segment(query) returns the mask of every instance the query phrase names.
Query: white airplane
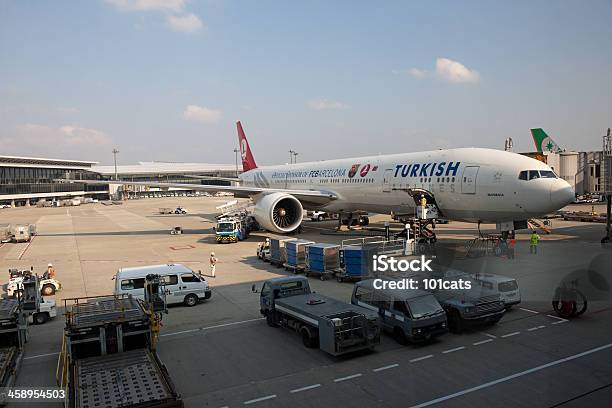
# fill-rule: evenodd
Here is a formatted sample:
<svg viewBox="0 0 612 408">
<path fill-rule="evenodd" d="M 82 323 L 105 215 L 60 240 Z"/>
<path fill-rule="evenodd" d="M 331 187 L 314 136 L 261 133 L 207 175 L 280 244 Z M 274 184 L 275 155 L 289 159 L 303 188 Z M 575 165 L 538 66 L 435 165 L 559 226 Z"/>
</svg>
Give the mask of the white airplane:
<svg viewBox="0 0 612 408">
<path fill-rule="evenodd" d="M 117 181 L 111 184 L 140 185 L 187 188 L 192 190 L 233 192 L 236 197 L 250 197 L 254 203 L 254 216 L 261 226 L 272 232 L 288 233 L 297 229 L 301 223 L 305 209 L 341 213 L 367 212 L 383 214 L 415 214 L 415 207 L 423 194 L 429 203 L 436 205 L 441 216 L 451 220 L 484 223 L 498 223 L 503 231 L 526 228 L 526 220 L 560 209 L 574 200 L 575 192 L 567 182 L 560 178 L 543 162 L 515 153 L 483 148 L 462 148 L 399 154 L 373 156 L 262 167 L 257 166 L 241 124 L 236 122 L 243 168 L 243 173 L 239 175 L 240 185 L 228 186 Z"/>
</svg>

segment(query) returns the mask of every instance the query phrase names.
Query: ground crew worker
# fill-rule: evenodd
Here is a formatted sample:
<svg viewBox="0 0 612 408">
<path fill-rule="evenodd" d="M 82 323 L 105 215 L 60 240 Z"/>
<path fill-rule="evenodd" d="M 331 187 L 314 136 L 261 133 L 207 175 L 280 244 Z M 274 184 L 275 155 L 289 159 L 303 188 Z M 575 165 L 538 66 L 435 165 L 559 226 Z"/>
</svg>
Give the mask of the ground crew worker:
<svg viewBox="0 0 612 408">
<path fill-rule="evenodd" d="M 508 248 L 507 252 L 509 260 L 510 259 L 514 259 L 515 257 L 515 252 L 516 240 L 515 233 L 513 230 L 509 237 L 508 242 Z"/>
<path fill-rule="evenodd" d="M 52 264 L 50 263 L 49 262 L 47 269 L 47 275 L 50 279 L 55 277 L 55 270 Z"/>
<path fill-rule="evenodd" d="M 216 268 L 217 259 L 214 252 L 211 252 L 209 262 L 210 263 L 211 277 L 215 278 L 215 274 Z"/>
<path fill-rule="evenodd" d="M 535 254 L 537 254 L 537 247 L 539 243 L 540 237 L 536 232 L 534 229 L 530 237 L 530 253 Z"/>
<path fill-rule="evenodd" d="M 423 195 L 421 195 L 420 203 L 422 208 L 421 209 L 422 213 L 422 217 L 420 218 L 426 218 L 426 210 L 427 200 L 425 196 Z"/>
</svg>

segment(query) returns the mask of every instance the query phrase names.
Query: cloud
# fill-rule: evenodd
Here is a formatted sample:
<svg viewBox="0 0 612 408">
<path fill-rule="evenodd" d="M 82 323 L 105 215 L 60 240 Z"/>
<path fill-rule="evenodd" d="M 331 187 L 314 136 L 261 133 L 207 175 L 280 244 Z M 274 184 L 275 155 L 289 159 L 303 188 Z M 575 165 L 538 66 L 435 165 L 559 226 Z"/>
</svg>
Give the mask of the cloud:
<svg viewBox="0 0 612 408">
<path fill-rule="evenodd" d="M 178 13 L 182 12 L 185 7 L 185 0 L 105 0 L 105 2 L 114 6 L 118 10 L 122 12 L 149 11 L 162 11 Z"/>
<path fill-rule="evenodd" d="M 449 82 L 464 83 L 477 83 L 480 79 L 480 75 L 477 71 L 471 70 L 464 65 L 462 63 L 445 58 L 437 58 L 436 63 L 436 75 L 440 78 Z"/>
<path fill-rule="evenodd" d="M 103 146 L 111 143 L 111 138 L 104 132 L 99 130 L 71 125 L 65 125 L 58 128 L 43 125 L 33 124 L 25 124 L 17 127 L 13 137 L 9 136 L 0 138 L 0 150 L 9 149 L 22 148 L 25 146 L 42 147 L 40 146 L 55 147 L 72 147 L 79 146 L 83 147 L 94 146 Z"/>
<path fill-rule="evenodd" d="M 436 59 L 435 72 L 431 72 L 413 67 L 406 71 L 408 75 L 412 76 L 414 78 L 421 79 L 429 77 L 435 77 L 445 81 L 457 83 L 477 83 L 480 79 L 480 74 L 476 71 L 468 68 L 460 62 L 441 57 Z M 397 74 L 398 70 L 393 70 L 393 74 Z"/>
<path fill-rule="evenodd" d="M 336 101 L 324 99 L 317 100 L 309 101 L 308 105 L 311 109 L 316 110 L 340 110 L 349 108 L 349 106 L 343 103 Z"/>
<path fill-rule="evenodd" d="M 191 13 L 183 16 L 173 16 L 171 15 L 167 17 L 166 21 L 168 25 L 172 30 L 185 33 L 194 33 L 199 31 L 203 26 L 202 22 L 199 17 Z"/>
<path fill-rule="evenodd" d="M 427 71 L 418 69 L 416 68 L 412 68 L 407 71 L 407 73 L 411 76 L 417 78 L 423 78 L 427 75 Z"/>
<path fill-rule="evenodd" d="M 216 123 L 221 120 L 223 115 L 222 111 L 200 106 L 194 105 L 188 105 L 183 113 L 183 118 L 187 120 L 200 122 L 207 123 Z"/>
</svg>

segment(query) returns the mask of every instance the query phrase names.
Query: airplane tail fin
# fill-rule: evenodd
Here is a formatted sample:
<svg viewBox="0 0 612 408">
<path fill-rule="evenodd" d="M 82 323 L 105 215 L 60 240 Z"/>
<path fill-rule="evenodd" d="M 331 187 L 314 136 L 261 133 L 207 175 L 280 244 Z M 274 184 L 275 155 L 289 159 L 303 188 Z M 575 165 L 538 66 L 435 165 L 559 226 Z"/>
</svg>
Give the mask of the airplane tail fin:
<svg viewBox="0 0 612 408">
<path fill-rule="evenodd" d="M 537 152 L 551 152 L 558 153 L 562 151 L 562 150 L 546 133 L 542 128 L 535 128 L 531 130 L 532 135 L 535 145 Z"/>
<path fill-rule="evenodd" d="M 242 159 L 243 171 L 244 172 L 258 168 L 253 156 L 251 150 L 240 121 L 237 121 L 237 128 L 239 144 Z"/>
</svg>

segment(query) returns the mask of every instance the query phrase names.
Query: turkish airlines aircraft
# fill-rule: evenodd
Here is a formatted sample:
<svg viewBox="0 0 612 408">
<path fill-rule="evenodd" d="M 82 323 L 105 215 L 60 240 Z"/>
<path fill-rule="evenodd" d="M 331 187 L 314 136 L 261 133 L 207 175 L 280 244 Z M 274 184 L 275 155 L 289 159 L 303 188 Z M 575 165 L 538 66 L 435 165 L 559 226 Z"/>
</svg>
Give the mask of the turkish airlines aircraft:
<svg viewBox="0 0 612 408">
<path fill-rule="evenodd" d="M 337 213 L 366 212 L 385 214 L 415 214 L 416 203 L 424 194 L 428 203 L 437 205 L 440 216 L 453 220 L 511 224 L 516 221 L 522 224 L 527 220 L 557 210 L 574 201 L 575 193 L 569 184 L 555 175 L 551 168 L 540 161 L 514 153 L 484 148 L 464 148 L 342 159 L 263 167 L 257 166 L 240 122 L 236 122 L 244 172 L 239 176 L 240 186 L 227 186 L 117 181 L 118 184 L 185 188 L 204 191 L 228 191 L 239 197 L 250 197 L 255 203 L 254 216 L 260 225 L 269 231 L 287 233 L 297 229 L 303 219 L 304 209 L 313 209 Z"/>
</svg>

